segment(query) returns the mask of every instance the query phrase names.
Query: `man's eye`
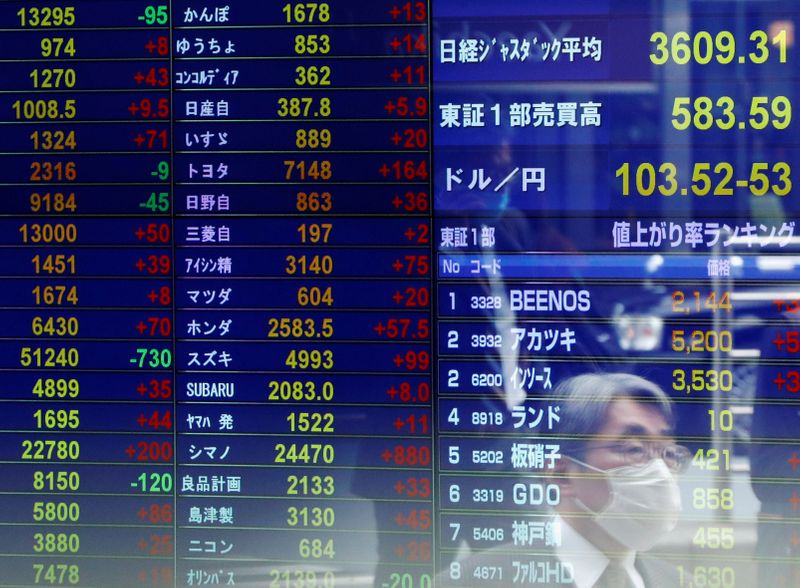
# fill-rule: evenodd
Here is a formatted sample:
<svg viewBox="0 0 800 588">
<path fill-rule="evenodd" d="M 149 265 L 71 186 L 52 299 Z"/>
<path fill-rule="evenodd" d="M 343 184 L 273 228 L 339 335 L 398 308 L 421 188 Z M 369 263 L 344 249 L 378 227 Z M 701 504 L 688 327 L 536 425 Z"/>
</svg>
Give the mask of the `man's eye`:
<svg viewBox="0 0 800 588">
<path fill-rule="evenodd" d="M 624 452 L 627 456 L 634 458 L 640 457 L 644 454 L 644 450 L 642 446 L 634 445 L 630 445 L 625 447 Z"/>
</svg>

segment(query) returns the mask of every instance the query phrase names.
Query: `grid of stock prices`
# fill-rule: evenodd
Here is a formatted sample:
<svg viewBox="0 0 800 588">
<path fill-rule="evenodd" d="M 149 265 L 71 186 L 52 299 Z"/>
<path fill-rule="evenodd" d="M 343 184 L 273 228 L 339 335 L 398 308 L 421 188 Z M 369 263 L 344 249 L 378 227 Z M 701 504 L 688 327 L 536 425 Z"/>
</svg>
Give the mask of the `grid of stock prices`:
<svg viewBox="0 0 800 588">
<path fill-rule="evenodd" d="M 200 586 L 279 588 L 601 587 L 606 588 L 796 588 L 800 586 L 800 232 L 793 168 L 800 168 L 800 136 L 792 105 L 800 96 L 799 4 L 781 0 L 0 0 L 0 587 L 169 588 Z"/>
</svg>

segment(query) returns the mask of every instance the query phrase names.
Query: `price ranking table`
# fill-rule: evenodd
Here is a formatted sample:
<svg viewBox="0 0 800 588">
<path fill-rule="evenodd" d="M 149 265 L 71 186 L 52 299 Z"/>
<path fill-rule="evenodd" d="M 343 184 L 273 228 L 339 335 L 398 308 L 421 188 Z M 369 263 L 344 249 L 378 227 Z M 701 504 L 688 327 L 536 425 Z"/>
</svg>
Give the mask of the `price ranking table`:
<svg viewBox="0 0 800 588">
<path fill-rule="evenodd" d="M 461 2 L 442 0 L 434 3 L 433 74 L 434 183 L 437 254 L 437 394 L 439 586 L 800 586 L 796 385 L 791 383 L 799 349 L 793 303 L 797 298 L 794 170 L 799 163 L 792 105 L 798 97 L 797 6 L 790 3 L 606 2 Z M 605 571 L 617 560 L 625 577 L 605 581 Z"/>
</svg>

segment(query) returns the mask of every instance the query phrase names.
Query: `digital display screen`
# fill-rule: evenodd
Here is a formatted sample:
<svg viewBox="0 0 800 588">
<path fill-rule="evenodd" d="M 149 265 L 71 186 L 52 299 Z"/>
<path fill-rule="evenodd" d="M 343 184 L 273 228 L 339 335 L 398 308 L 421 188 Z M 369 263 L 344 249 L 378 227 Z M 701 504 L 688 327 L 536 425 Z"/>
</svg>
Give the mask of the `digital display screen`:
<svg viewBox="0 0 800 588">
<path fill-rule="evenodd" d="M 51 586 L 95 588 L 259 587 L 270 588 L 410 588 L 550 586 L 585 588 L 800 588 L 800 235 L 796 235 L 800 138 L 792 103 L 800 97 L 799 3 L 788 0 L 0 0 L 0 532 L 0 588 Z"/>
</svg>

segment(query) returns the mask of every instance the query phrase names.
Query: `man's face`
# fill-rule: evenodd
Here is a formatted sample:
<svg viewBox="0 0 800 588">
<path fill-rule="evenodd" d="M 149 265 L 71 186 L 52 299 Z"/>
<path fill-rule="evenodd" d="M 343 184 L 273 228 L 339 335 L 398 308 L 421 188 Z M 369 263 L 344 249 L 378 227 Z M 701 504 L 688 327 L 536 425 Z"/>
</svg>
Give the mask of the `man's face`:
<svg viewBox="0 0 800 588">
<path fill-rule="evenodd" d="M 580 460 L 602 471 L 627 465 L 625 455 L 620 449 L 607 447 L 612 444 L 634 441 L 653 442 L 660 445 L 672 443 L 671 430 L 668 422 L 657 409 L 627 397 L 621 397 L 613 401 L 608 407 L 603 426 L 597 433 L 595 439 L 587 443 L 585 452 L 580 455 Z M 567 495 L 579 498 L 587 507 L 596 512 L 603 510 L 610 500 L 610 492 L 607 482 L 601 474 L 572 463 L 569 467 L 570 480 Z"/>
</svg>

